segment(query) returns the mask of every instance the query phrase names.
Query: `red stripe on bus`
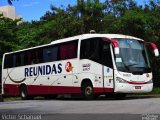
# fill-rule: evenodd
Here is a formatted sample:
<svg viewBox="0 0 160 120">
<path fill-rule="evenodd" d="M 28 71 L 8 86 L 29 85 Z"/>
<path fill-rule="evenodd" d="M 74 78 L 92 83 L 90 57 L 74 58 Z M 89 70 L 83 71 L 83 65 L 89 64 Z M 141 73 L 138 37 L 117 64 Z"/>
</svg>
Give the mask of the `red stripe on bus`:
<svg viewBox="0 0 160 120">
<path fill-rule="evenodd" d="M 101 93 L 114 92 L 114 89 L 112 88 L 94 88 L 94 92 L 97 93 Z"/>
<path fill-rule="evenodd" d="M 147 84 L 149 82 L 128 82 L 129 84 L 133 84 L 138 85 Z"/>
<path fill-rule="evenodd" d="M 8 84 L 4 84 L 3 88 L 4 86 L 4 94 L 7 96 L 14 96 L 19 95 L 19 85 Z"/>
<path fill-rule="evenodd" d="M 54 94 L 65 94 L 69 93 L 67 94 L 81 93 L 81 87 L 64 86 L 51 86 L 35 85 L 27 85 L 27 91 L 29 95 L 39 95 Z M 4 84 L 4 91 L 6 96 L 13 96 L 20 95 L 19 89 L 19 85 L 8 84 Z M 94 88 L 94 92 L 97 93 L 113 92 L 113 88 Z"/>
</svg>

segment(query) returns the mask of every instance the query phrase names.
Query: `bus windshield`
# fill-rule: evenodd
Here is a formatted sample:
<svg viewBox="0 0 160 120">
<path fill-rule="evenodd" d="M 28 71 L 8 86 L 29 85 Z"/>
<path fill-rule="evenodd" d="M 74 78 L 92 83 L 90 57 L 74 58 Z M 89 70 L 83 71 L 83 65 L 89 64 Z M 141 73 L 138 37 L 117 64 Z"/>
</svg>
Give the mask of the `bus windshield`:
<svg viewBox="0 0 160 120">
<path fill-rule="evenodd" d="M 116 55 L 115 54 L 115 59 L 117 68 L 119 71 L 131 73 L 136 74 L 140 74 L 147 73 L 151 72 L 151 69 L 149 61 L 148 56 L 144 42 L 142 41 L 131 39 L 122 38 L 118 38 L 117 40 L 119 44 L 120 54 Z"/>
</svg>

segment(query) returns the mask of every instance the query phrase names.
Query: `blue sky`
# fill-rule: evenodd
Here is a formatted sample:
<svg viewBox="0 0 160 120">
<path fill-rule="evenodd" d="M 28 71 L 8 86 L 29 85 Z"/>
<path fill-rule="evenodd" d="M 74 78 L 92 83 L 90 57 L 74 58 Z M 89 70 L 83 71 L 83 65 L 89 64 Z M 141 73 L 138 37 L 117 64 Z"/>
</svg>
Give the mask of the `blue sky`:
<svg viewBox="0 0 160 120">
<path fill-rule="evenodd" d="M 56 6 L 58 7 L 62 6 L 60 5 L 67 6 L 68 4 L 73 5 L 75 5 L 77 0 L 20 0 L 13 2 L 13 7 L 14 5 L 16 9 L 16 13 L 22 15 L 22 16 L 25 21 L 38 20 L 39 20 L 41 16 L 43 16 L 46 12 L 50 10 L 50 6 L 51 4 Z M 148 3 L 149 0 L 135 0 L 137 3 L 143 5 L 143 3 Z M 3 6 L 8 5 L 7 0 L 1 0 L 0 2 L 0 6 Z M 103 1 L 105 0 L 100 0 Z"/>
</svg>

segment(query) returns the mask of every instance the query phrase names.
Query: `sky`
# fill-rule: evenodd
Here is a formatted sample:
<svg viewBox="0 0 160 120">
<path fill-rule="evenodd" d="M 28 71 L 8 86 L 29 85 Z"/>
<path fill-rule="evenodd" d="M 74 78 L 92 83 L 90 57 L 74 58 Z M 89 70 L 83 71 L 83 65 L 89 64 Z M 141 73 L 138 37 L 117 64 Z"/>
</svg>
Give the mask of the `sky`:
<svg viewBox="0 0 160 120">
<path fill-rule="evenodd" d="M 18 0 L 16 1 L 17 0 L 13 1 L 13 6 L 15 6 L 16 12 L 18 14 L 20 14 L 25 21 L 39 20 L 41 16 L 43 16 L 46 12 L 50 10 L 50 5 L 54 5 L 55 6 L 60 7 L 61 5 L 66 6 L 69 4 L 71 5 L 75 5 L 77 0 Z M 139 5 L 143 5 L 144 3 L 148 3 L 149 0 L 135 0 Z M 7 0 L 0 0 L 0 6 L 4 6 L 8 5 Z M 105 0 L 100 0 L 103 1 Z"/>
</svg>

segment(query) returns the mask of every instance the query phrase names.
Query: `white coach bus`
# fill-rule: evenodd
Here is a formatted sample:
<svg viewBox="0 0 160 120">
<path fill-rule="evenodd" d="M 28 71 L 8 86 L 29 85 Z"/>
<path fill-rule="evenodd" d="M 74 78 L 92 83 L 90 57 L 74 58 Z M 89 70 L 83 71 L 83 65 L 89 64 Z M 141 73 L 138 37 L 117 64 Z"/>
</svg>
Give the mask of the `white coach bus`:
<svg viewBox="0 0 160 120">
<path fill-rule="evenodd" d="M 60 94 L 81 94 L 87 99 L 93 99 L 97 95 L 111 93 L 119 94 L 134 93 L 144 93 L 152 91 L 153 85 L 151 68 L 146 48 L 146 45 L 150 45 L 156 57 L 160 54 L 155 44 L 151 43 L 147 43 L 143 40 L 135 37 L 117 34 L 85 34 L 77 36 L 58 40 L 46 45 L 31 48 L 9 53 L 5 53 L 3 57 L 2 72 L 2 94 L 6 96 L 15 96 L 20 95 L 24 99 L 28 99 L 31 97 L 39 95 L 50 96 L 55 97 Z"/>
</svg>

